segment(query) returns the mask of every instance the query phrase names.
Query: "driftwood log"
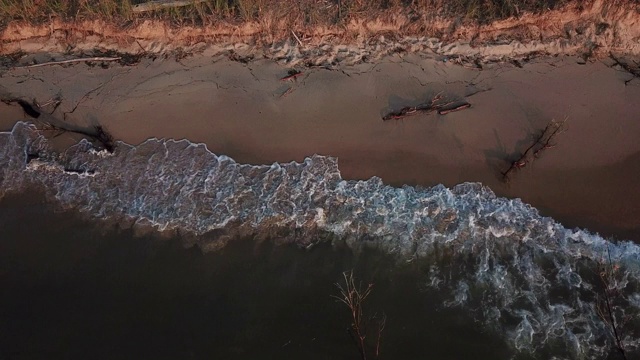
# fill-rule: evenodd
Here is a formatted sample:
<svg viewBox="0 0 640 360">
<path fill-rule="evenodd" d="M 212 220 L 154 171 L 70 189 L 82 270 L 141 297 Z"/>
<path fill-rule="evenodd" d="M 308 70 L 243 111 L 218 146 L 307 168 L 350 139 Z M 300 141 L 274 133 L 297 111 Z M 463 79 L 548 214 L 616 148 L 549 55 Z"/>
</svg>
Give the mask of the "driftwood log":
<svg viewBox="0 0 640 360">
<path fill-rule="evenodd" d="M 449 113 L 459 111 L 471 107 L 471 104 L 464 101 L 458 101 L 440 102 L 443 98 L 441 93 L 438 93 L 429 103 L 425 103 L 415 106 L 405 107 L 399 110 L 390 112 L 382 117 L 383 121 L 400 119 L 420 113 L 430 113 L 436 111 L 441 115 L 445 115 Z"/>
<path fill-rule="evenodd" d="M 82 58 L 65 60 L 48 62 L 37 64 L 22 66 L 15 68 L 34 68 L 53 65 L 60 65 L 73 63 L 86 62 L 99 62 L 97 61 L 104 62 L 117 61 L 121 60 L 121 57 L 91 57 L 87 58 Z"/>
<path fill-rule="evenodd" d="M 283 81 L 295 80 L 300 76 L 304 75 L 304 73 L 298 70 L 294 69 L 290 69 L 287 76 L 281 78 L 280 80 Z"/>
<path fill-rule="evenodd" d="M 165 8 L 171 8 L 187 6 L 205 2 L 206 0 L 157 0 L 153 1 L 150 1 L 132 6 L 132 11 L 135 13 L 139 13 L 159 10 Z"/>
<path fill-rule="evenodd" d="M 566 130 L 566 123 L 567 117 L 564 120 L 560 121 L 553 120 L 547 124 L 543 130 L 535 137 L 533 142 L 521 154 L 516 160 L 512 162 L 510 166 L 506 171 L 502 172 L 502 181 L 509 183 L 510 177 L 515 171 L 523 168 L 537 159 L 543 151 L 555 146 L 554 139 L 558 135 Z"/>
</svg>

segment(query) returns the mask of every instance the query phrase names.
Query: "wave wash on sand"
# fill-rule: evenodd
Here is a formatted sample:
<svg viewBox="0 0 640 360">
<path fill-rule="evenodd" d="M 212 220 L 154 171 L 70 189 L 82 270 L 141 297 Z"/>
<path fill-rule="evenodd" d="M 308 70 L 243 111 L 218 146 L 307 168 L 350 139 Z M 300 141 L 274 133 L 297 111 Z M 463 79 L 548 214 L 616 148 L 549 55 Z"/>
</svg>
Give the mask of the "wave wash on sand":
<svg viewBox="0 0 640 360">
<path fill-rule="evenodd" d="M 270 166 L 241 165 L 228 157 L 212 154 L 204 145 L 181 141 L 151 139 L 138 146 L 119 143 L 113 154 L 97 150 L 85 139 L 61 154 L 54 153 L 47 141 L 32 124 L 17 123 L 11 132 L 0 133 L 0 195 L 37 185 L 64 206 L 78 208 L 97 218 L 130 218 L 156 226 L 159 230 L 178 229 L 198 235 L 231 228 L 242 228 L 255 234 L 269 233 L 279 228 L 278 239 L 306 246 L 326 238 L 343 241 L 352 248 L 374 247 L 404 260 L 423 261 L 428 267 L 427 287 L 446 296 L 443 306 L 461 308 L 471 312 L 489 329 L 502 335 L 516 351 L 560 354 L 568 358 L 602 358 L 614 350 L 614 339 L 607 317 L 603 315 L 602 301 L 605 285 L 610 291 L 613 312 L 627 352 L 636 352 L 640 346 L 640 247 L 630 242 L 611 242 L 582 230 L 569 230 L 520 201 L 496 197 L 490 189 L 474 183 L 465 183 L 450 189 L 440 185 L 430 188 L 390 187 L 376 177 L 365 181 L 346 181 L 341 178 L 336 158 L 315 155 L 300 163 L 274 164 Z M 602 270 L 611 274 L 604 282 L 600 275 Z M 211 236 L 209 242 L 223 241 Z"/>
</svg>

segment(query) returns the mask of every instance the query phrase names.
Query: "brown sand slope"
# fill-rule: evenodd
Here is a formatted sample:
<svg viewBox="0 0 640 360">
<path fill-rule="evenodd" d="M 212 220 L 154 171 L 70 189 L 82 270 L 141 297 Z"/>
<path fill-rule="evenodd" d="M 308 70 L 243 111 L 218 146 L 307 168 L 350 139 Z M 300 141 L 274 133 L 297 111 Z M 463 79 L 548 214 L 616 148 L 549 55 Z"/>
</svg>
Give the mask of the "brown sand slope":
<svg viewBox="0 0 640 360">
<path fill-rule="evenodd" d="M 99 123 L 107 127 L 117 139 L 136 144 L 150 137 L 184 138 L 206 143 L 212 151 L 249 163 L 300 160 L 315 153 L 338 156 L 343 177 L 356 180 L 378 175 L 389 184 L 432 185 L 442 183 L 449 186 L 466 181 L 481 181 L 502 196 L 519 197 L 568 226 L 580 226 L 609 235 L 640 240 L 640 141 L 640 80 L 611 61 L 582 63 L 581 57 L 544 57 L 519 66 L 502 63 L 487 64 L 482 69 L 466 68 L 436 57 L 405 54 L 391 55 L 376 63 L 344 67 L 340 70 L 306 69 L 294 80 L 282 81 L 290 69 L 270 60 L 256 60 L 245 63 L 205 54 L 176 61 L 143 59 L 137 66 L 121 66 L 111 63 L 102 67 L 83 64 L 5 69 L 0 81 L 3 91 L 44 104 L 53 97 L 62 100 L 52 116 L 82 125 Z M 503 182 L 500 175 L 549 121 L 567 117 L 568 130 L 557 137 L 557 146 L 514 175 L 509 186 Z M 398 120 L 382 121 L 385 113 L 429 101 L 439 92 L 444 99 L 468 101 L 471 108 L 445 115 L 419 114 Z M 18 106 L 0 104 L 2 131 L 26 116 Z M 61 145 L 70 142 L 71 134 L 57 138 Z M 53 104 L 42 108 L 52 110 Z"/>
</svg>

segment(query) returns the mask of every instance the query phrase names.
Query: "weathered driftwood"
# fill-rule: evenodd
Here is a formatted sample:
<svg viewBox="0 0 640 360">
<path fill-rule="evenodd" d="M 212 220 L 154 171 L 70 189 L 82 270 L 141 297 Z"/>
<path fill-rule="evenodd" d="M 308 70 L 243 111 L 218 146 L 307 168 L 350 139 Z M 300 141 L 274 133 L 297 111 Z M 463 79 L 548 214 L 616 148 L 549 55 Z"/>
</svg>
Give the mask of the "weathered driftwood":
<svg viewBox="0 0 640 360">
<path fill-rule="evenodd" d="M 48 62 L 37 64 L 15 67 L 17 68 L 34 68 L 53 65 L 57 65 L 75 63 L 81 62 L 96 61 L 116 61 L 121 60 L 121 57 L 88 57 L 86 58 L 82 58 L 65 60 Z"/>
<path fill-rule="evenodd" d="M 554 120 L 548 123 L 538 136 L 534 140 L 529 147 L 524 150 L 517 160 L 513 161 L 508 169 L 502 173 L 504 182 L 509 182 L 511 174 L 515 171 L 525 167 L 528 164 L 532 162 L 539 157 L 542 151 L 553 147 L 556 145 L 552 142 L 556 136 L 566 130 L 565 124 L 567 119 L 565 118 L 564 120 L 559 122 Z"/>
<path fill-rule="evenodd" d="M 430 103 L 421 104 L 416 106 L 405 107 L 397 111 L 393 111 L 388 113 L 382 117 L 382 121 L 401 119 L 410 116 L 414 115 L 421 112 L 424 113 L 429 113 L 434 111 L 434 107 L 436 103 L 442 99 L 442 94 L 440 93 L 433 97 Z"/>
<path fill-rule="evenodd" d="M 381 118 L 385 121 L 390 120 L 396 120 L 400 119 L 420 113 L 429 113 L 433 111 L 433 107 L 429 104 L 423 104 L 413 107 L 405 107 L 397 111 L 394 111 L 387 114 Z"/>
<path fill-rule="evenodd" d="M 456 101 L 452 101 L 444 103 L 440 103 L 442 97 L 441 92 L 433 98 L 430 103 L 426 103 L 415 106 L 405 107 L 397 111 L 390 112 L 382 117 L 383 121 L 400 119 L 420 113 L 430 113 L 436 110 L 441 115 L 445 115 L 449 113 L 462 110 L 470 107 L 471 105 L 465 102 L 463 103 Z"/>
<path fill-rule="evenodd" d="M 466 109 L 471 107 L 471 104 L 467 103 L 463 103 L 465 104 L 461 104 L 452 108 L 444 109 L 438 111 L 439 114 L 441 115 L 445 115 L 449 113 L 455 112 Z"/>
<path fill-rule="evenodd" d="M 294 80 L 298 78 L 296 77 L 302 76 L 304 73 L 300 71 L 293 69 L 292 69 L 288 71 L 288 75 L 280 79 L 281 81 L 285 81 Z"/>
<path fill-rule="evenodd" d="M 165 8 L 170 8 L 187 6 L 199 3 L 205 2 L 207 0 L 179 0 L 175 1 L 169 0 L 156 0 L 143 3 L 132 6 L 132 12 L 137 13 L 153 11 Z"/>
<path fill-rule="evenodd" d="M 280 95 L 280 98 L 283 98 L 287 96 L 291 93 L 292 93 L 294 88 L 292 87 L 290 87 Z"/>
<path fill-rule="evenodd" d="M 300 39 L 292 29 L 291 32 L 294 37 L 298 43 L 299 43 L 300 47 L 304 47 L 304 46 L 301 40 Z"/>
</svg>

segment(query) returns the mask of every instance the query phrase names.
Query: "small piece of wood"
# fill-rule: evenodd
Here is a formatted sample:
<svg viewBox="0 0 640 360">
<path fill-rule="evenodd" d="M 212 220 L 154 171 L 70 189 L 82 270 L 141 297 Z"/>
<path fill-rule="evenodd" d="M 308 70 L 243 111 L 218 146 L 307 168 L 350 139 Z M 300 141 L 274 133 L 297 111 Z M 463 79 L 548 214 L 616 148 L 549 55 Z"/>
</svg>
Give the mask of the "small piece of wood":
<svg viewBox="0 0 640 360">
<path fill-rule="evenodd" d="M 392 120 L 396 120 L 404 118 L 419 113 L 423 113 L 427 114 L 434 111 L 438 111 L 443 108 L 453 104 L 453 102 L 442 103 L 438 103 L 442 98 L 442 91 L 434 96 L 430 103 L 425 103 L 415 106 L 405 107 L 397 111 L 393 111 L 383 116 L 382 119 L 383 121 Z"/>
<path fill-rule="evenodd" d="M 511 166 L 506 171 L 502 172 L 503 177 L 502 178 L 505 183 L 509 182 L 511 173 L 515 171 L 524 168 L 527 164 L 536 160 L 542 151 L 554 147 L 553 141 L 557 135 L 567 130 L 565 126 L 567 119 L 566 117 L 563 121 L 559 122 L 553 120 L 547 124 L 541 132 L 534 140 L 529 147 L 522 152 L 519 158 L 511 163 Z"/>
<path fill-rule="evenodd" d="M 472 107 L 471 106 L 471 104 L 467 103 L 450 109 L 440 110 L 437 112 L 441 115 L 446 115 L 446 114 L 458 111 Z"/>
<path fill-rule="evenodd" d="M 300 47 L 304 47 L 303 43 L 302 42 L 299 38 L 292 29 L 291 32 L 294 37 L 297 41 L 299 43 Z"/>
<path fill-rule="evenodd" d="M 396 120 L 400 119 L 417 114 L 418 112 L 419 111 L 427 113 L 433 110 L 432 109 L 431 107 L 427 107 L 419 109 L 418 107 L 405 107 L 396 112 L 392 112 L 382 117 L 383 121 L 392 120 Z"/>
<path fill-rule="evenodd" d="M 281 81 L 286 81 L 290 80 L 295 79 L 298 77 L 303 75 L 303 72 L 296 72 L 292 73 L 289 73 L 291 74 L 282 78 L 281 77 Z"/>
<path fill-rule="evenodd" d="M 66 60 L 49 62 L 37 64 L 22 66 L 15 68 L 34 68 L 52 65 L 68 64 L 73 63 L 92 61 L 116 61 L 121 60 L 121 57 L 93 57 L 91 58 L 83 58 Z"/>
<path fill-rule="evenodd" d="M 283 98 L 287 96 L 293 91 L 293 87 L 289 87 L 285 92 L 280 95 L 280 98 Z"/>
<path fill-rule="evenodd" d="M 187 6 L 192 5 L 199 3 L 205 2 L 207 0 L 183 0 L 179 1 L 171 0 L 156 0 L 143 3 L 132 6 L 132 12 L 137 13 L 146 12 L 158 10 L 164 8 L 170 8 Z"/>
</svg>

